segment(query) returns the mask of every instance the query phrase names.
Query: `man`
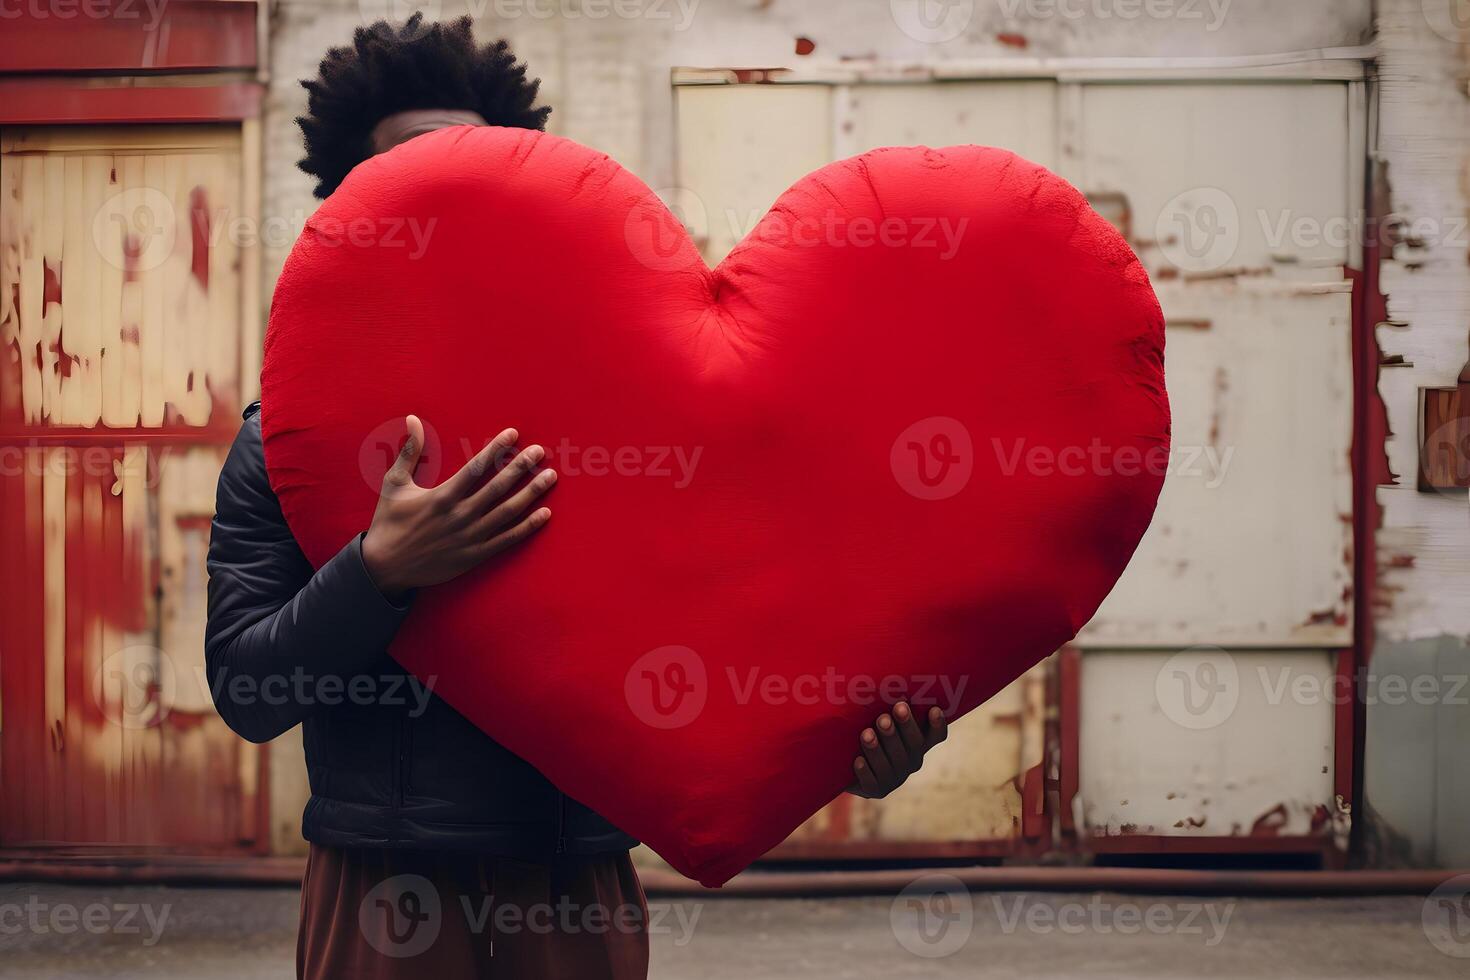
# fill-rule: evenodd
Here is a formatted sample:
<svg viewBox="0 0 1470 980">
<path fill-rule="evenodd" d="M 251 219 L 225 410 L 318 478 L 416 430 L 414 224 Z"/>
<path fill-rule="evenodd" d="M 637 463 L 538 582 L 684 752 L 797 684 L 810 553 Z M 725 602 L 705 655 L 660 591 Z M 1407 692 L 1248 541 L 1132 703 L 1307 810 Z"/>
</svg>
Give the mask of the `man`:
<svg viewBox="0 0 1470 980">
<path fill-rule="evenodd" d="M 311 845 L 302 896 L 297 975 L 308 978 L 449 977 L 644 977 L 647 969 L 646 903 L 627 852 L 636 842 L 586 807 L 564 796 L 532 767 L 487 737 L 431 692 L 406 693 L 404 672 L 385 653 L 417 590 L 452 579 L 498 552 L 524 545 L 552 516 L 544 501 L 557 480 L 538 445 L 518 449 L 519 433 L 508 428 L 456 474 L 432 489 L 418 486 L 413 477 L 425 439 L 420 419 L 407 418 L 408 438 L 387 474 L 370 527 L 314 572 L 288 530 L 265 472 L 258 403 L 251 406 L 221 473 L 208 564 L 210 579 L 206 659 L 218 710 L 234 731 L 262 743 L 302 723 L 311 793 L 302 830 Z M 326 198 L 357 163 L 432 129 L 469 124 L 543 129 L 550 108 L 534 106 L 538 89 L 503 41 L 477 47 L 467 19 L 427 26 L 416 16 L 399 29 L 382 22 L 356 32 L 353 47 L 332 49 L 311 81 L 302 169 L 319 177 L 315 195 Z M 924 731 L 902 703 L 860 735 L 852 791 L 872 798 L 888 794 L 918 768 L 926 749 L 945 737 L 944 717 L 936 708 Z M 585 928 L 587 910 L 606 928 Z"/>
</svg>

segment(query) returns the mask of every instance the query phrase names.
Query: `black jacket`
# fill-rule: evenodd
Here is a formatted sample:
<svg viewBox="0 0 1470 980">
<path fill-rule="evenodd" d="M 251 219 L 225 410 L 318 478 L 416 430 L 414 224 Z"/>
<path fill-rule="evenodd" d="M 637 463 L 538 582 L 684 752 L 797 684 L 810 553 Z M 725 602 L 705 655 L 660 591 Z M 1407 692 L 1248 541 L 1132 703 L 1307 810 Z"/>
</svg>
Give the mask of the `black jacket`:
<svg viewBox="0 0 1470 980">
<path fill-rule="evenodd" d="M 261 440 L 259 402 L 249 408 L 220 475 L 208 560 L 207 672 L 218 712 L 234 731 L 253 742 L 265 742 L 302 722 L 311 795 L 302 821 L 305 839 L 324 845 L 463 851 L 529 860 L 626 850 L 637 843 L 590 810 L 564 796 L 534 768 L 499 745 L 406 673 L 384 652 L 409 609 L 388 601 L 374 586 L 361 559 L 361 534 L 314 573 L 287 526 L 267 478 Z"/>
</svg>

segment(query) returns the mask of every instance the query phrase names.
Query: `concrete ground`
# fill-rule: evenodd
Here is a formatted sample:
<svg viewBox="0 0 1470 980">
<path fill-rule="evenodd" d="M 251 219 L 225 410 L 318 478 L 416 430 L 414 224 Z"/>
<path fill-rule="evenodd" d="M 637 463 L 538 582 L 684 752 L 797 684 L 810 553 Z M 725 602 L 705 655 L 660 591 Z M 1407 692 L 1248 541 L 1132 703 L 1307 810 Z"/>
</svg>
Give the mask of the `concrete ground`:
<svg viewBox="0 0 1470 980">
<path fill-rule="evenodd" d="M 802 900 L 723 899 L 653 904 L 653 977 L 657 980 L 775 980 L 779 978 L 1048 978 L 1283 977 L 1384 979 L 1470 976 L 1470 921 L 1447 928 L 1422 898 L 1242 899 L 1015 893 L 962 894 L 939 885 L 897 897 Z M 292 975 L 298 894 L 286 889 L 115 887 L 0 883 L 0 976 L 34 978 L 280 978 Z"/>
</svg>

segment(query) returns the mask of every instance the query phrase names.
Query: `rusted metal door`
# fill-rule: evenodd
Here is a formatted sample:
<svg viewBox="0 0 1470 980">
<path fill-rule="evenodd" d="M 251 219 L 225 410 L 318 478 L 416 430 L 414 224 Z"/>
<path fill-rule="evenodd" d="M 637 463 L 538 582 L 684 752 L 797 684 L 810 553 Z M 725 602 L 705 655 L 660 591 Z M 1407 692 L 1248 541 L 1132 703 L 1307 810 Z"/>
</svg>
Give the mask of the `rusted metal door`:
<svg viewBox="0 0 1470 980">
<path fill-rule="evenodd" d="M 1132 77 L 1112 65 L 1021 72 L 1008 63 L 1003 77 L 961 77 L 965 66 L 900 72 L 847 67 L 786 78 L 808 84 L 739 84 L 740 72 L 689 69 L 676 73 L 678 185 L 666 196 L 714 263 L 745 235 L 784 188 L 816 166 L 881 145 L 980 143 L 1009 148 L 1070 178 L 1123 231 L 1151 273 L 1168 321 L 1168 379 L 1174 414 L 1175 454 L 1154 524 L 1121 582 L 1072 650 L 1033 671 L 954 728 L 951 741 L 904 791 L 878 805 L 839 798 L 776 851 L 777 856 L 1032 853 L 1058 846 L 1095 850 L 1327 850 L 1345 839 L 1352 759 L 1350 678 L 1353 658 L 1352 287 L 1346 268 L 1360 268 L 1365 113 L 1361 64 L 1284 64 L 1262 73 L 1165 64 Z M 1047 730 L 1045 690 L 1054 691 L 1056 727 Z"/>
<path fill-rule="evenodd" d="M 0 529 L 0 763 L 5 775 L 0 802 L 0 846 L 10 849 L 148 845 L 212 852 L 252 846 L 259 836 L 262 753 L 234 736 L 214 714 L 203 675 L 204 565 L 216 475 L 240 416 L 242 360 L 254 364 L 242 240 L 247 163 L 240 126 L 7 129 L 0 133 Z"/>
<path fill-rule="evenodd" d="M 784 189 L 810 171 L 837 159 L 883 145 L 985 143 L 1009 147 L 1051 167 L 1057 156 L 1057 84 L 1052 80 L 950 83 L 945 85 L 691 85 L 678 88 L 678 185 L 664 197 L 690 229 L 709 264 L 715 264 L 750 231 Z M 842 795 L 810 819 L 769 856 L 774 859 L 949 857 L 1005 857 L 1044 847 L 1044 819 L 1047 663 L 1025 674 L 951 730 L 950 740 L 899 793 L 879 802 Z"/>
</svg>

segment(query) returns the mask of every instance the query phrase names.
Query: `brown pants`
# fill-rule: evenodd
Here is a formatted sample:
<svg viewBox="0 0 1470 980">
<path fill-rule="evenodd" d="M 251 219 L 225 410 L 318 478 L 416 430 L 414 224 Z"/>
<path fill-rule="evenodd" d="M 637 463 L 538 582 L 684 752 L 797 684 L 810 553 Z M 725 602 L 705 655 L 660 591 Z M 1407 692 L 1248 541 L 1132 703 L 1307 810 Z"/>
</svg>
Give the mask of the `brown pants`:
<svg viewBox="0 0 1470 980">
<path fill-rule="evenodd" d="M 304 878 L 296 971 L 301 980 L 394 980 L 407 977 L 446 980 L 477 978 L 543 980 L 645 980 L 648 966 L 647 902 L 627 853 L 544 865 L 468 855 L 386 850 L 345 850 L 312 845 Z"/>
</svg>

